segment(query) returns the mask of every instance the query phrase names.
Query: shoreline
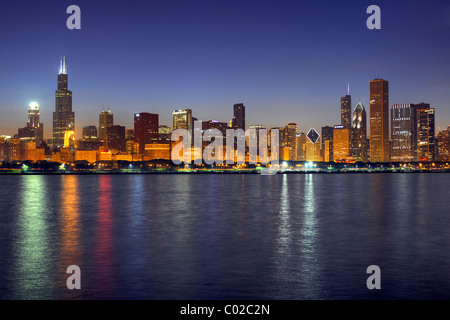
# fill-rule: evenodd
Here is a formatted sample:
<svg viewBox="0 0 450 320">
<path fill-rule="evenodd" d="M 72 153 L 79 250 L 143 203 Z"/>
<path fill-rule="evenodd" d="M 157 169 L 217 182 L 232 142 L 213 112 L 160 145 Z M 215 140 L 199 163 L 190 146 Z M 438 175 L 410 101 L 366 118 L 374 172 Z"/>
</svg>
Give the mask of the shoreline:
<svg viewBox="0 0 450 320">
<path fill-rule="evenodd" d="M 38 175 L 133 175 L 170 174 L 168 175 L 177 174 L 183 174 L 192 175 L 197 174 L 201 175 L 208 174 L 230 174 L 234 175 L 249 174 L 260 174 L 260 172 L 256 170 L 240 171 L 212 171 L 207 170 L 203 171 L 153 171 L 131 172 L 105 171 L 72 172 L 74 171 L 64 172 L 13 172 L 9 171 L 5 172 L 0 172 L 0 176 L 4 175 L 15 176 Z M 404 174 L 427 173 L 450 173 L 450 169 L 444 169 L 442 170 L 398 170 L 394 171 L 384 170 L 370 170 L 372 171 L 364 170 L 332 171 L 321 171 L 317 170 L 303 171 L 280 171 L 273 175 L 280 174 L 382 174 Z"/>
</svg>

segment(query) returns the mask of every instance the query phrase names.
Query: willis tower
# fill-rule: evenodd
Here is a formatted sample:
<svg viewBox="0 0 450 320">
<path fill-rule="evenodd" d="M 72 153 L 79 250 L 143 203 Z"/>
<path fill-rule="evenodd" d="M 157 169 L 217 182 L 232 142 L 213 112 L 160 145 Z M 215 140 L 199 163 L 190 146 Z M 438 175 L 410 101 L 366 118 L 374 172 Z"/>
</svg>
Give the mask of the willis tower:
<svg viewBox="0 0 450 320">
<path fill-rule="evenodd" d="M 58 76 L 58 86 L 55 95 L 55 112 L 53 112 L 53 147 L 58 148 L 64 146 L 64 141 L 65 135 L 75 131 L 75 116 L 72 110 L 72 92 L 68 88 L 68 77 L 65 57 L 61 58 Z"/>
</svg>

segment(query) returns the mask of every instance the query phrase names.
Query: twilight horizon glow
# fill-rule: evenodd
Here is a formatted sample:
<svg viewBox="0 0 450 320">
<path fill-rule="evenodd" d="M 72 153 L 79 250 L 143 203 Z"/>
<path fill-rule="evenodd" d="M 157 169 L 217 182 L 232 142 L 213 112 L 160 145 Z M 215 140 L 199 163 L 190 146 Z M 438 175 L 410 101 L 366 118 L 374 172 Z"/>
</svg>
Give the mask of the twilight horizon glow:
<svg viewBox="0 0 450 320">
<path fill-rule="evenodd" d="M 390 83 L 389 104 L 426 102 L 436 108 L 436 129 L 445 129 L 450 123 L 448 62 L 450 21 L 450 6 L 441 1 L 414 1 L 407 4 L 376 1 L 381 10 L 381 30 L 367 30 L 366 25 L 368 1 L 320 4 L 303 1 L 271 1 L 227 2 L 195 1 L 187 3 L 179 1 L 94 2 L 77 1 L 82 17 L 82 30 L 67 30 L 66 25 L 68 3 L 19 3 L 4 4 L 0 14 L 1 28 L 11 31 L 2 35 L 0 93 L 0 134 L 13 135 L 26 123 L 26 114 L 29 101 L 37 101 L 41 108 L 41 118 L 45 126 L 44 138 L 51 137 L 52 115 L 55 107 L 54 96 L 60 56 L 67 56 L 69 87 L 73 92 L 73 109 L 75 113 L 76 136 L 80 137 L 81 127 L 85 125 L 98 125 L 98 117 L 103 105 L 110 105 L 117 124 L 132 128 L 134 112 L 159 113 L 161 124 L 171 125 L 171 112 L 176 109 L 191 108 L 194 116 L 201 120 L 212 119 L 227 122 L 231 119 L 233 103 L 245 103 L 248 126 L 259 124 L 267 127 L 284 126 L 290 122 L 298 122 L 299 132 L 339 123 L 340 97 L 346 95 L 349 83 L 354 108 L 358 100 L 368 107 L 368 82 L 378 75 Z"/>
</svg>

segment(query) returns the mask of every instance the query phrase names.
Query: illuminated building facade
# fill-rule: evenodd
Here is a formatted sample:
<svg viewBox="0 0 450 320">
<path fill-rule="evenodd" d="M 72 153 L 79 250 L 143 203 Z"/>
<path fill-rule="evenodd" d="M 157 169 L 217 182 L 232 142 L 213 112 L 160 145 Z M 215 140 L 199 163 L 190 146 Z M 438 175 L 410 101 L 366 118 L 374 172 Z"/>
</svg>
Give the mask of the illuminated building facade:
<svg viewBox="0 0 450 320">
<path fill-rule="evenodd" d="M 77 146 L 77 149 L 82 150 L 98 150 L 99 146 L 103 144 L 98 139 L 98 134 L 97 127 L 94 125 L 89 125 L 87 126 L 83 126 L 82 129 L 82 138 L 79 142 Z"/>
<path fill-rule="evenodd" d="M 74 147 L 75 136 L 75 132 L 72 130 L 66 130 L 64 136 L 64 145 L 63 143 L 64 148 L 69 148 L 73 150 L 74 150 L 75 146 Z"/>
<path fill-rule="evenodd" d="M 37 146 L 41 145 L 43 141 L 43 136 L 44 124 L 40 122 L 40 109 L 39 105 L 35 102 L 30 103 L 30 104 L 28 108 L 28 118 L 27 127 L 32 128 L 34 132 L 35 141 Z"/>
<path fill-rule="evenodd" d="M 0 136 L 0 162 L 5 161 L 6 159 L 6 137 L 4 136 Z"/>
<path fill-rule="evenodd" d="M 322 149 L 324 149 L 325 143 L 325 141 L 330 140 L 332 141 L 333 139 L 333 132 L 334 128 L 330 126 L 326 126 L 321 128 L 321 137 Z"/>
<path fill-rule="evenodd" d="M 279 147 L 285 147 L 285 128 L 283 127 L 274 127 L 272 128 L 271 128 L 268 134 L 269 134 L 269 138 L 271 136 L 271 132 L 275 132 L 275 130 L 278 130 L 279 143 Z M 268 138 L 269 143 L 269 147 L 271 144 L 271 140 L 272 139 Z"/>
<path fill-rule="evenodd" d="M 134 124 L 135 142 L 139 142 L 139 154 L 144 154 L 146 144 L 154 143 L 158 142 L 159 135 L 158 130 L 159 132 L 159 115 L 150 113 L 142 112 L 143 113 L 138 113 L 134 115 Z"/>
<path fill-rule="evenodd" d="M 80 161 L 84 160 L 90 162 L 88 163 L 92 163 L 96 162 L 97 158 L 97 150 L 76 150 L 75 153 L 75 161 Z"/>
<path fill-rule="evenodd" d="M 15 138 L 32 140 L 35 141 L 37 146 L 41 145 L 43 141 L 43 134 L 44 124 L 40 122 L 40 110 L 39 105 L 35 102 L 31 102 L 28 108 L 28 119 L 26 127 L 18 129 L 18 133 Z"/>
<path fill-rule="evenodd" d="M 370 108 L 369 112 L 370 122 L 370 158 L 371 162 L 390 162 L 389 156 L 390 152 L 389 143 L 389 86 L 388 81 L 378 78 L 369 82 L 369 90 Z"/>
<path fill-rule="evenodd" d="M 58 77 L 58 84 L 57 89 L 55 94 L 56 98 L 56 109 L 53 113 L 53 148 L 62 147 L 64 144 L 64 138 L 67 131 L 75 131 L 75 115 L 72 109 L 72 92 L 68 88 L 68 78 L 66 62 L 65 63 L 65 56 L 64 59 L 61 59 L 59 72 Z"/>
<path fill-rule="evenodd" d="M 6 153 L 5 157 L 7 161 L 17 161 L 21 160 L 20 157 L 20 139 L 13 138 L 9 138 L 7 141 L 6 148 Z"/>
<path fill-rule="evenodd" d="M 323 157 L 321 157 L 321 146 L 320 137 L 316 143 L 311 143 L 310 139 L 306 139 L 306 147 L 305 145 L 306 153 L 306 161 L 310 161 L 314 162 L 323 161 Z"/>
<path fill-rule="evenodd" d="M 170 127 L 166 125 L 159 125 L 158 134 L 159 132 L 159 142 L 162 143 L 171 143 L 171 135 L 172 133 Z M 192 132 L 191 133 L 192 135 Z M 192 138 L 193 140 L 193 137 Z"/>
<path fill-rule="evenodd" d="M 173 114 L 173 130 L 182 129 L 188 130 L 190 133 L 193 140 L 193 125 L 192 110 L 190 109 L 183 109 L 181 110 L 177 110 L 173 111 L 172 116 Z"/>
<path fill-rule="evenodd" d="M 341 98 L 341 125 L 345 128 L 351 128 L 352 123 L 351 122 L 351 95 L 347 95 Z"/>
<path fill-rule="evenodd" d="M 87 140 L 97 140 L 98 138 L 97 127 L 94 125 L 90 125 L 88 126 L 83 126 L 82 129 L 82 139 Z"/>
<path fill-rule="evenodd" d="M 297 153 L 297 160 L 301 160 L 304 156 L 304 150 L 302 148 L 302 144 L 301 139 L 302 141 L 302 135 L 304 135 L 304 133 L 297 133 L 296 139 Z M 306 144 L 306 141 L 305 142 Z"/>
<path fill-rule="evenodd" d="M 134 135 L 134 129 L 127 129 L 125 132 L 125 137 L 127 141 L 130 140 L 134 140 L 135 136 Z"/>
<path fill-rule="evenodd" d="M 438 142 L 438 161 L 450 161 L 450 132 L 447 128 L 447 130 L 442 131 L 438 134 L 437 138 Z"/>
<path fill-rule="evenodd" d="M 330 126 L 326 126 L 321 128 L 321 140 L 323 153 L 324 161 L 328 162 L 333 160 L 333 142 L 332 144 L 333 138 L 333 132 L 334 128 Z M 326 141 L 330 141 L 327 145 Z M 329 160 L 324 160 L 327 159 Z"/>
<path fill-rule="evenodd" d="M 20 145 L 20 159 L 23 161 L 27 161 L 25 160 L 32 161 L 37 161 L 36 147 L 36 143 L 35 141 L 31 141 L 21 140 Z M 43 160 L 45 159 L 41 159 L 39 160 Z"/>
<path fill-rule="evenodd" d="M 127 140 L 126 143 L 126 149 L 128 154 L 139 154 L 139 143 L 138 143 L 133 140 Z"/>
<path fill-rule="evenodd" d="M 155 143 L 153 144 L 149 144 L 145 145 L 144 157 L 143 160 L 146 161 L 158 159 L 169 160 L 171 160 L 171 144 L 163 143 Z"/>
<path fill-rule="evenodd" d="M 435 157 L 435 108 L 431 108 L 430 104 L 424 103 L 420 103 L 415 105 L 416 113 L 417 130 L 416 134 L 417 148 L 417 161 L 433 161 Z"/>
<path fill-rule="evenodd" d="M 363 104 L 359 101 L 356 106 L 354 110 L 352 120 L 353 136 L 353 140 L 351 144 L 353 149 L 352 152 L 353 155 L 357 161 L 367 162 L 368 160 L 367 130 L 367 115 Z"/>
<path fill-rule="evenodd" d="M 353 160 L 354 158 L 352 154 L 352 141 L 354 130 L 353 128 L 345 128 L 341 125 L 334 126 L 333 137 L 333 160 L 337 162 L 338 161 Z"/>
<path fill-rule="evenodd" d="M 327 140 L 325 141 L 324 154 L 324 160 L 325 162 L 329 162 L 333 161 L 333 140 Z"/>
<path fill-rule="evenodd" d="M 114 117 L 112 112 L 109 107 L 108 110 L 104 110 L 104 107 L 103 109 L 99 115 L 99 125 L 98 136 L 99 140 L 106 143 L 107 139 L 107 129 L 112 126 L 114 125 Z"/>
<path fill-rule="evenodd" d="M 297 137 L 297 144 L 298 142 L 297 148 L 298 152 L 297 153 L 298 157 L 297 160 L 300 161 L 306 161 L 306 143 L 308 139 L 305 133 L 300 133 Z"/>
<path fill-rule="evenodd" d="M 297 123 L 289 123 L 285 128 L 285 142 L 286 147 L 290 148 L 289 155 L 289 160 L 295 161 L 298 159 L 297 156 Z"/>
<path fill-rule="evenodd" d="M 416 145 L 416 113 L 414 104 L 395 104 L 391 106 L 391 161 L 396 162 L 404 162 L 415 161 Z"/>
</svg>

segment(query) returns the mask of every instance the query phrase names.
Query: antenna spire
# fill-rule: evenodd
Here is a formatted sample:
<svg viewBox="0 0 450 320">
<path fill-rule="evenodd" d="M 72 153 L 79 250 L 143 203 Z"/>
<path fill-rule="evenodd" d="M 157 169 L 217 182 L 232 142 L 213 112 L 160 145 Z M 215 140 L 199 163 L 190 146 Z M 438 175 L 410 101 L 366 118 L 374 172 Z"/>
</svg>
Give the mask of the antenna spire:
<svg viewBox="0 0 450 320">
<path fill-rule="evenodd" d="M 348 95 L 350 95 L 349 91 L 350 92 L 349 86 L 349 82 L 348 84 Z"/>
<path fill-rule="evenodd" d="M 67 74 L 67 68 L 66 64 L 65 57 L 61 56 L 60 61 L 59 74 Z"/>
</svg>

